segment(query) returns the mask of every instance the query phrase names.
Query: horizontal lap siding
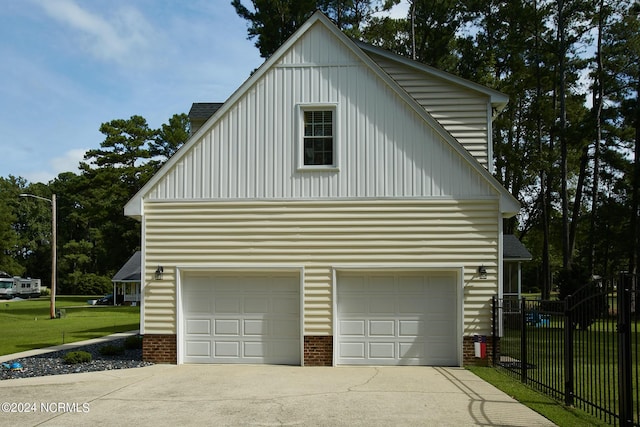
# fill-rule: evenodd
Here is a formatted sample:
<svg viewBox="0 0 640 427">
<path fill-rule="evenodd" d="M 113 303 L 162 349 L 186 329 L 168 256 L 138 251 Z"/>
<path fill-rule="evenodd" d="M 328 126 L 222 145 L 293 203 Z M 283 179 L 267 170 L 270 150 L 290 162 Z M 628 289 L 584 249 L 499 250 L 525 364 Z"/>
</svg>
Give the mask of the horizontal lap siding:
<svg viewBox="0 0 640 427">
<path fill-rule="evenodd" d="M 146 203 L 145 210 L 146 258 L 145 317 L 145 333 L 175 333 L 175 266 L 246 266 L 283 265 L 304 267 L 304 326 L 306 335 L 332 334 L 332 268 L 338 265 L 403 266 L 410 264 L 429 266 L 463 266 L 465 270 L 465 329 L 470 332 L 480 329 L 487 333 L 489 325 L 489 299 L 497 290 L 496 277 L 498 242 L 497 199 L 473 200 L 409 201 L 405 200 L 294 202 L 275 203 L 265 202 L 170 202 Z M 489 279 L 480 281 L 475 278 L 478 265 L 485 265 L 489 271 Z M 151 280 L 157 264 L 164 267 L 163 281 Z"/>
<path fill-rule="evenodd" d="M 488 105 L 489 99 L 475 94 L 470 91 L 427 75 L 405 65 L 377 56 L 373 56 L 376 62 L 453 136 L 482 164 L 486 167 L 488 155 Z"/>
</svg>

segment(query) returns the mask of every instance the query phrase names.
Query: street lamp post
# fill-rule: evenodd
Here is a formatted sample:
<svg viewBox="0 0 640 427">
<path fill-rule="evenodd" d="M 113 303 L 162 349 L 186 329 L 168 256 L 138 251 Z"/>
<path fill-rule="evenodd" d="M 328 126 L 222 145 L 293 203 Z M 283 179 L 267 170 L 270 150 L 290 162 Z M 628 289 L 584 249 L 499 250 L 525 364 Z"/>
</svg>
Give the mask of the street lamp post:
<svg viewBox="0 0 640 427">
<path fill-rule="evenodd" d="M 56 289 L 57 251 L 57 230 L 56 207 L 56 195 L 52 193 L 52 198 L 50 199 L 30 194 L 23 193 L 18 195 L 21 197 L 29 197 L 50 202 L 52 207 L 52 265 L 51 279 L 50 300 L 50 319 L 56 319 L 55 304 Z"/>
</svg>

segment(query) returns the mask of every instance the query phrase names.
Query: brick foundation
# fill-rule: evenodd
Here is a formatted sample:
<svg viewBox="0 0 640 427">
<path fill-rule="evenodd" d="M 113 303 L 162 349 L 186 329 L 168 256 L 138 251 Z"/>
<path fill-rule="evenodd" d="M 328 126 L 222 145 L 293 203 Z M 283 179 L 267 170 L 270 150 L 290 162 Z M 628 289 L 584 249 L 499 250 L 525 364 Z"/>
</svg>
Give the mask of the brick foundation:
<svg viewBox="0 0 640 427">
<path fill-rule="evenodd" d="M 159 364 L 177 364 L 177 337 L 173 334 L 148 334 L 143 336 L 143 360 Z M 304 336 L 304 349 L 303 360 L 305 366 L 333 366 L 333 336 Z M 491 364 L 493 360 L 493 337 L 487 335 L 487 357 L 484 359 L 475 358 L 474 341 L 474 336 L 465 336 L 463 340 L 463 366 L 485 365 Z M 497 338 L 497 351 L 499 355 L 499 338 Z"/>
<path fill-rule="evenodd" d="M 304 353 L 303 358 L 304 362 L 304 366 L 333 366 L 333 336 L 304 336 Z"/>
<path fill-rule="evenodd" d="M 177 338 L 175 334 L 147 334 L 143 336 L 143 360 L 146 361 L 159 364 L 177 364 Z"/>
<path fill-rule="evenodd" d="M 490 336 L 487 336 L 486 351 L 486 359 L 475 358 L 474 337 L 472 336 L 465 336 L 463 339 L 463 366 L 485 366 L 490 365 L 493 361 L 493 342 L 494 338 Z M 500 343 L 499 338 L 496 338 L 497 342 L 497 353 L 499 354 L 500 350 L 499 345 Z"/>
</svg>

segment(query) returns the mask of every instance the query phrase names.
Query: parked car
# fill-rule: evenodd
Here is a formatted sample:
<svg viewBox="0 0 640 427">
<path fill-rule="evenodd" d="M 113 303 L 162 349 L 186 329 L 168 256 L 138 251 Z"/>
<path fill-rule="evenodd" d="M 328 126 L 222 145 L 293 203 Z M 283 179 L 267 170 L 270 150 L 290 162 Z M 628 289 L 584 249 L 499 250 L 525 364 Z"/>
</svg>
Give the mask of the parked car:
<svg viewBox="0 0 640 427">
<path fill-rule="evenodd" d="M 98 305 L 114 305 L 114 298 L 113 294 L 107 294 L 102 298 L 98 299 L 95 304 Z M 116 305 L 122 305 L 124 302 L 124 295 L 118 294 L 116 298 Z"/>
<path fill-rule="evenodd" d="M 113 294 L 108 294 L 101 298 L 96 301 L 96 305 L 113 305 L 114 301 L 114 299 Z"/>
</svg>

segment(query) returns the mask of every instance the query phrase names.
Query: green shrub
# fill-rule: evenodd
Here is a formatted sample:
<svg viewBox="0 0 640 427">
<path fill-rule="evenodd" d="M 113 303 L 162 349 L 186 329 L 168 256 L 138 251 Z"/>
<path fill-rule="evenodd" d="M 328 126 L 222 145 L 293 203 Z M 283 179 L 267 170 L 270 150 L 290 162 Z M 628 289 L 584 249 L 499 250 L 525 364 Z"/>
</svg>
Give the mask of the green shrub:
<svg viewBox="0 0 640 427">
<path fill-rule="evenodd" d="M 79 295 L 103 295 L 112 291 L 113 289 L 113 284 L 110 277 L 102 276 L 92 273 L 83 273 L 79 271 L 75 271 L 63 277 L 61 277 L 59 285 L 61 289 L 63 289 L 65 293 Z"/>
<path fill-rule="evenodd" d="M 50 296 L 50 292 L 49 288 L 41 288 L 40 296 Z"/>
<path fill-rule="evenodd" d="M 75 364 L 91 362 L 92 358 L 91 354 L 85 351 L 71 351 L 73 352 L 66 353 L 63 358 L 66 364 Z"/>
<path fill-rule="evenodd" d="M 125 339 L 124 344 L 125 349 L 142 349 L 143 337 L 139 335 L 132 335 L 134 336 L 130 336 Z"/>
<path fill-rule="evenodd" d="M 125 350 L 124 347 L 110 344 L 109 344 L 102 346 L 99 350 L 100 354 L 104 355 L 105 356 L 114 356 L 123 354 Z"/>
</svg>

